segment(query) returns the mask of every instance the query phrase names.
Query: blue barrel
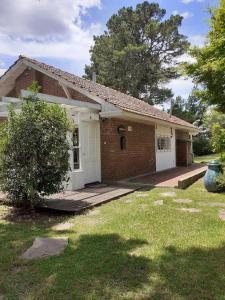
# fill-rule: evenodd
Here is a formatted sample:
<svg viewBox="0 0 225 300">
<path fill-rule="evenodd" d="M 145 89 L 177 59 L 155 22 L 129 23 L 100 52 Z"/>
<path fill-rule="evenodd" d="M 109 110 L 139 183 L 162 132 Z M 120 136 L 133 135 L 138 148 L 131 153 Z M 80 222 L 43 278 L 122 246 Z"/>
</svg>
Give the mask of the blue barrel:
<svg viewBox="0 0 225 300">
<path fill-rule="evenodd" d="M 208 168 L 205 174 L 204 179 L 204 184 L 206 189 L 210 192 L 216 192 L 218 191 L 217 182 L 216 184 L 216 179 L 219 175 L 223 174 L 223 170 L 221 162 L 217 160 L 213 160 L 208 163 Z"/>
</svg>

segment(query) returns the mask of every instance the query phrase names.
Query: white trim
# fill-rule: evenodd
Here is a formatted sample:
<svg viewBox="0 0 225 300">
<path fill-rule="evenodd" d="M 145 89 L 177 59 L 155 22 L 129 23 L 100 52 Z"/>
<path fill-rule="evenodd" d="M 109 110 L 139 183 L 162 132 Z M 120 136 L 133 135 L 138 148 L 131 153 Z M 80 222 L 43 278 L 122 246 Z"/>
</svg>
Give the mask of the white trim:
<svg viewBox="0 0 225 300">
<path fill-rule="evenodd" d="M 77 107 L 86 108 L 97 110 L 101 110 L 101 105 L 77 100 L 69 99 L 62 97 L 54 96 L 46 94 L 41 93 L 37 93 L 37 97 L 47 102 L 55 103 L 60 104 Z M 30 97 L 28 96 L 35 94 L 31 92 L 26 90 L 21 90 L 21 96 L 24 97 Z"/>
</svg>

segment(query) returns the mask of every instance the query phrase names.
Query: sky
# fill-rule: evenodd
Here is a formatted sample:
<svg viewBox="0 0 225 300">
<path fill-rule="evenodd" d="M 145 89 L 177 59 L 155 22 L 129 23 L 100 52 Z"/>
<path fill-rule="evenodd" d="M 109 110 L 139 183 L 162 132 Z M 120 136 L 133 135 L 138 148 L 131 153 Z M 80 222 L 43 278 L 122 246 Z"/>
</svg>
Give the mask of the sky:
<svg viewBox="0 0 225 300">
<path fill-rule="evenodd" d="M 17 59 L 20 54 L 45 62 L 80 76 L 84 75 L 84 66 L 90 62 L 90 57 L 89 50 L 93 42 L 93 35 L 98 35 L 102 33 L 106 30 L 105 24 L 112 14 L 117 12 L 119 8 L 131 6 L 134 7 L 142 0 L 16 0 L 0 0 L 0 75 L 4 73 L 9 66 Z M 209 27 L 208 21 L 209 15 L 207 10 L 211 6 L 215 6 L 218 0 L 155 0 L 151 2 L 158 2 L 162 8 L 165 8 L 169 17 L 172 14 L 179 14 L 184 17 L 180 32 L 186 35 L 192 45 L 203 46 Z M 185 78 L 179 78 L 170 82 L 167 86 L 172 89 L 175 96 L 180 96 L 187 98 L 193 86 L 191 79 Z M 178 60 L 191 60 L 185 55 Z"/>
</svg>

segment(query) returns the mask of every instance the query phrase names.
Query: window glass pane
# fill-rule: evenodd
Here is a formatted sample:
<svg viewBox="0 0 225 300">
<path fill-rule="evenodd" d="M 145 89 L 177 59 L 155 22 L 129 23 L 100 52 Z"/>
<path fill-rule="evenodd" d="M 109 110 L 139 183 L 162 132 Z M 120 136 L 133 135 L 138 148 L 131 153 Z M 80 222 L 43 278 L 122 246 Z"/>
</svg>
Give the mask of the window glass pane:
<svg viewBox="0 0 225 300">
<path fill-rule="evenodd" d="M 73 161 L 74 169 L 79 169 L 79 148 L 75 148 L 73 151 Z"/>
<path fill-rule="evenodd" d="M 73 146 L 79 146 L 79 129 L 77 128 L 75 128 L 73 132 Z"/>
</svg>

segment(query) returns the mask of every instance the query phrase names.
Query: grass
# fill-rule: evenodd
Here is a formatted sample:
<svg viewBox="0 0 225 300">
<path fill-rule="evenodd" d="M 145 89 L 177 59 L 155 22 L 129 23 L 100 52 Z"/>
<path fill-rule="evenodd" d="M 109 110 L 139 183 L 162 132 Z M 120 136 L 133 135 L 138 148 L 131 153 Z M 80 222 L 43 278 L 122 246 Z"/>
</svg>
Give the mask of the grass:
<svg viewBox="0 0 225 300">
<path fill-rule="evenodd" d="M 211 155 L 198 156 L 194 157 L 194 162 L 196 163 L 209 162 L 211 160 L 219 160 L 220 158 L 220 154 L 209 154 Z"/>
<path fill-rule="evenodd" d="M 8 208 L 0 205 L 0 293 L 7 299 L 113 299 L 225 299 L 225 222 L 219 219 L 218 215 L 219 207 L 211 207 L 204 204 L 208 202 L 222 202 L 225 206 L 225 194 L 212 194 L 205 191 L 201 179 L 186 190 L 164 189 L 156 188 L 146 192 L 137 192 L 99 207 L 84 215 L 76 216 L 56 216 L 40 215 L 38 219 L 26 219 L 10 218 Z M 36 236 L 69 236 L 69 244 L 64 253 L 58 256 L 27 261 L 18 258 L 32 243 Z M 73 223 L 73 227 L 67 231 L 58 232 L 54 229 L 54 225 L 67 220 Z M 193 207 L 203 209 L 198 213 L 191 213 L 177 209 L 181 207 Z M 176 198 L 186 198 L 194 200 L 189 204 L 179 204 L 172 201 Z M 176 196 L 172 198 L 160 196 L 163 191 L 175 191 Z M 164 205 L 155 207 L 154 200 L 164 199 Z"/>
</svg>

